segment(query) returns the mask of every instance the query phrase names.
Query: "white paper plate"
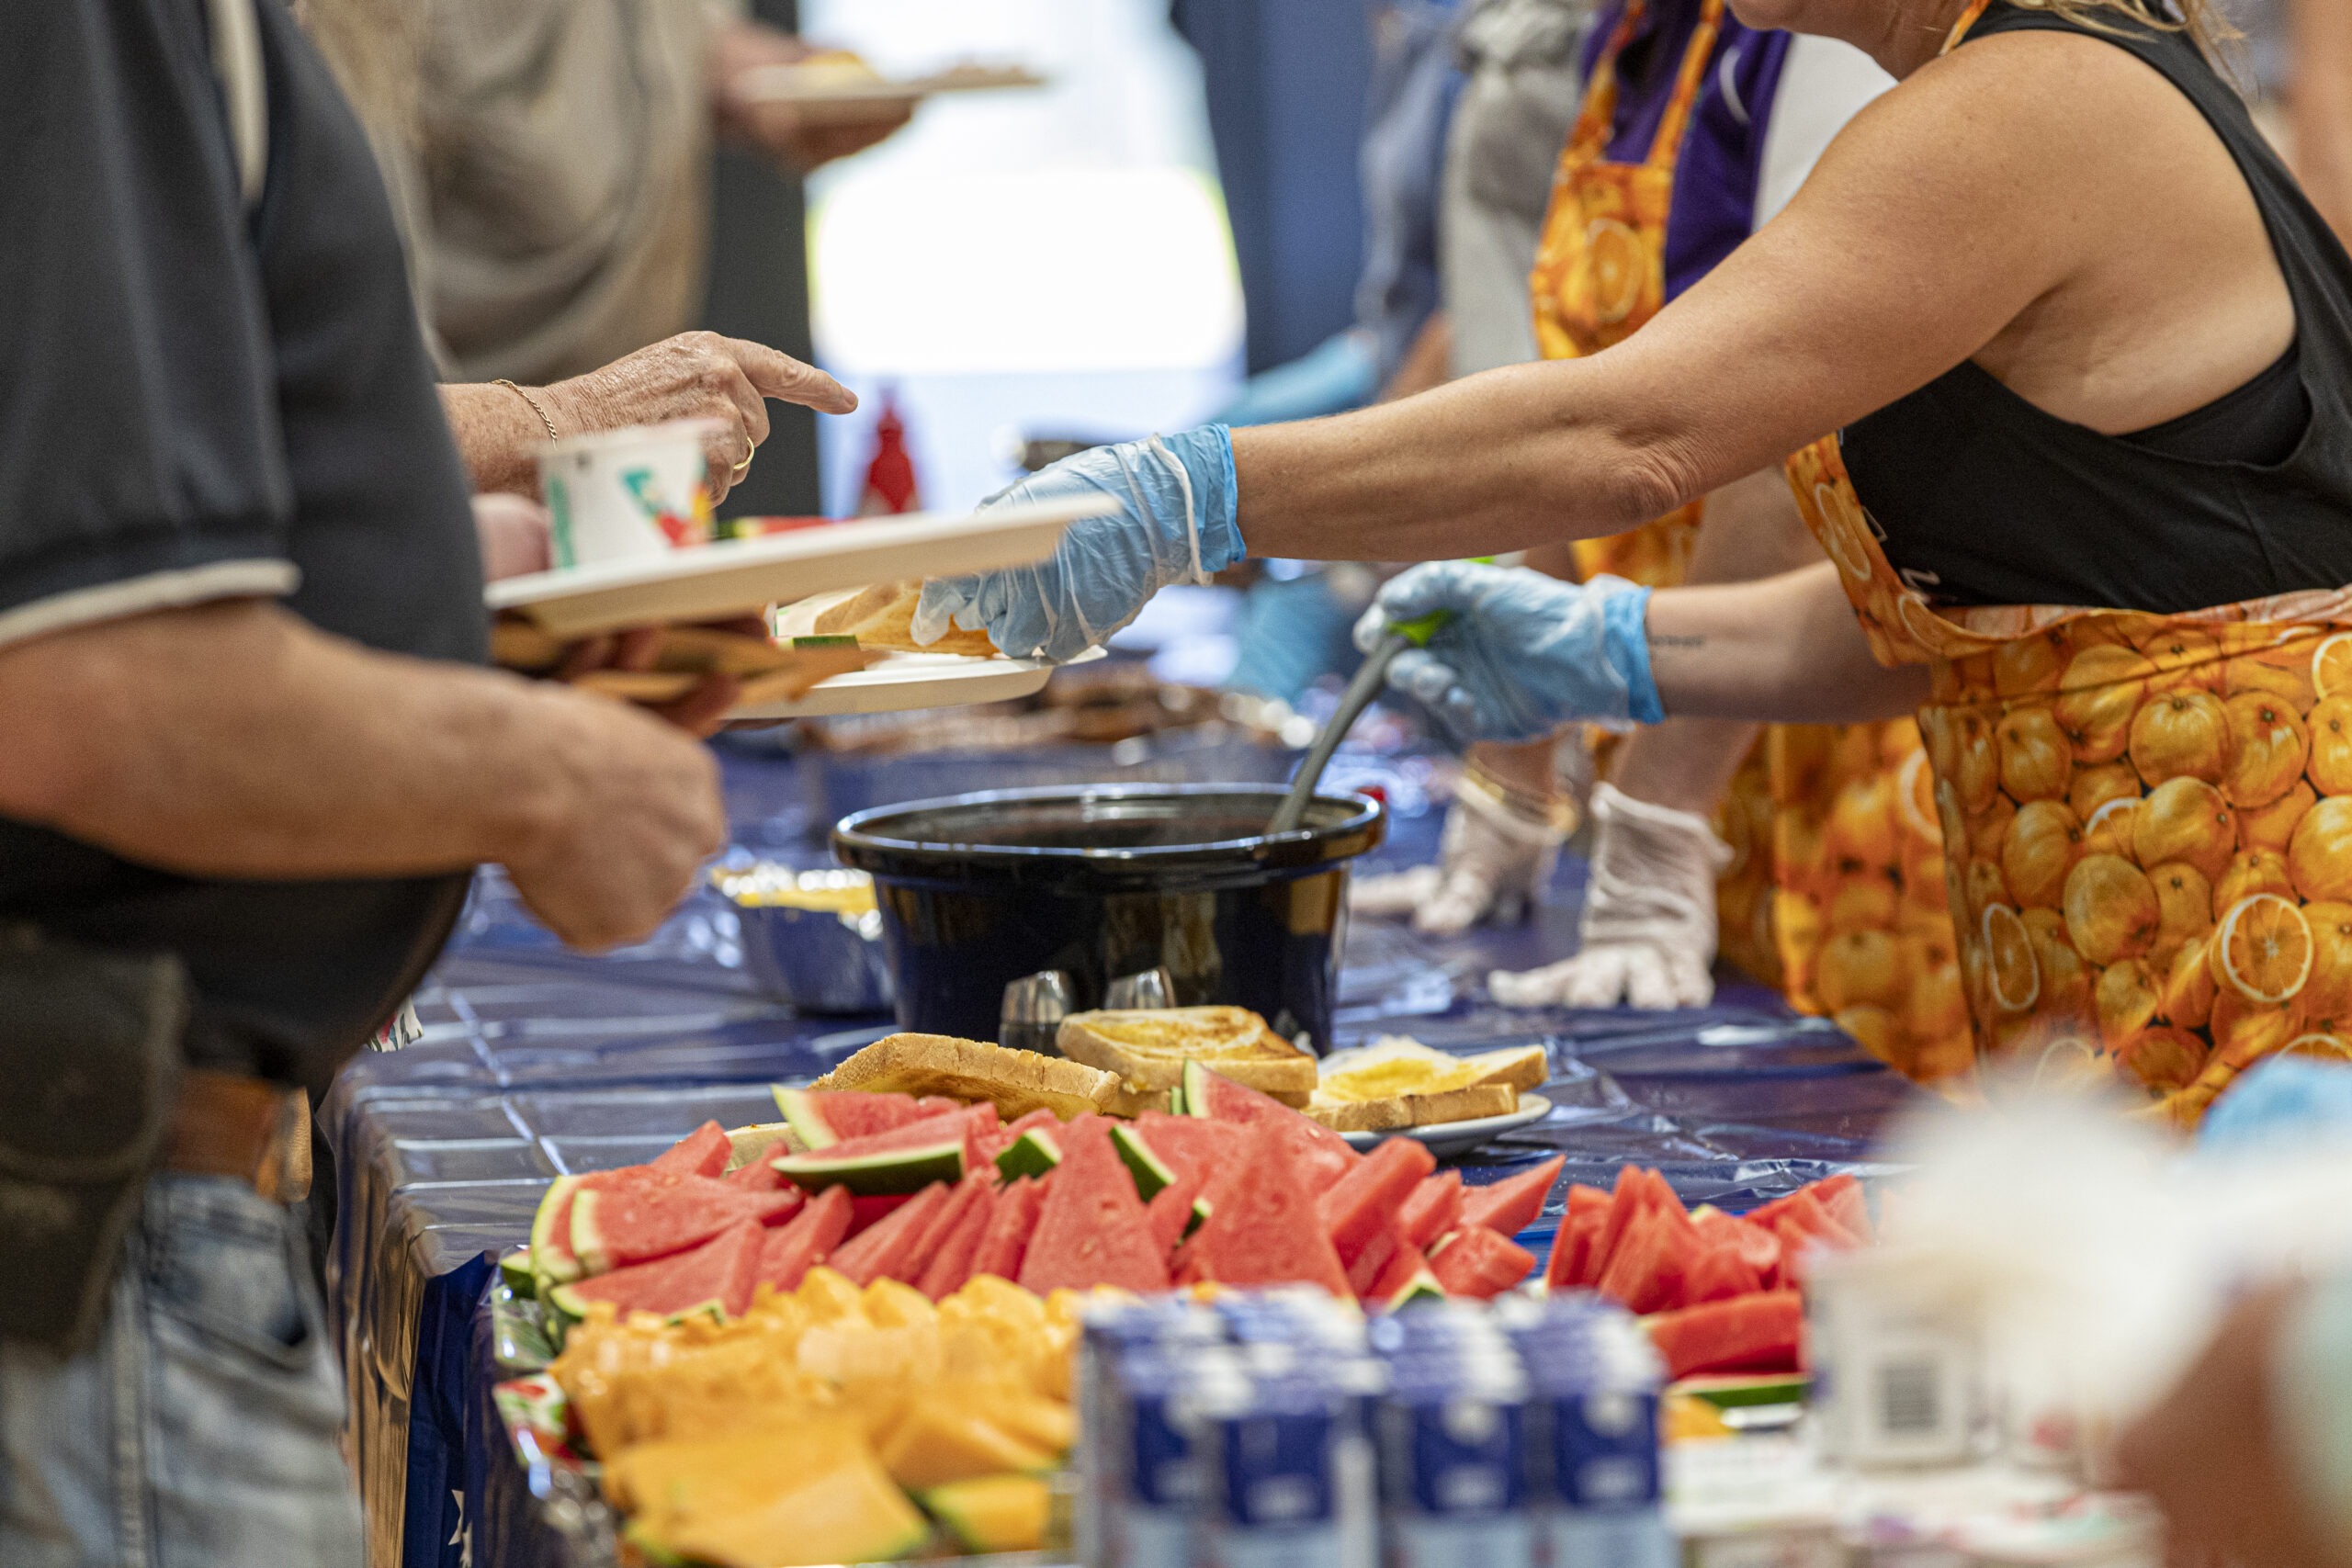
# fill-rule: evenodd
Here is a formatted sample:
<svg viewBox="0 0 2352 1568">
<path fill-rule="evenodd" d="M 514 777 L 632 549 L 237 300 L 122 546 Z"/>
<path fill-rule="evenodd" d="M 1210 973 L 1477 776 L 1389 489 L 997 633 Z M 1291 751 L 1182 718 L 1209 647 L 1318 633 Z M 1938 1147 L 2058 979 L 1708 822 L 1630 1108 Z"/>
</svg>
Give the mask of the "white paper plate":
<svg viewBox="0 0 2352 1568">
<path fill-rule="evenodd" d="M 573 638 L 631 626 L 716 620 L 759 611 L 771 604 L 885 581 L 982 571 L 1039 560 L 1050 555 L 1071 522 L 1114 510 L 1114 502 L 1102 497 L 991 510 L 984 514 L 921 514 L 846 522 L 755 538 L 724 540 L 657 556 L 597 563 L 506 579 L 488 585 L 485 597 L 491 609 L 523 612 L 556 637 Z"/>
<path fill-rule="evenodd" d="M 1552 1111 L 1552 1102 L 1540 1093 L 1521 1092 L 1517 1109 L 1503 1115 L 1382 1132 L 1352 1132 L 1340 1134 L 1354 1148 L 1364 1151 L 1391 1137 L 1408 1136 L 1423 1143 L 1441 1159 L 1467 1154 L 1496 1136 L 1532 1124 Z"/>
<path fill-rule="evenodd" d="M 1056 666 L 1036 660 L 893 652 L 864 670 L 829 678 L 791 701 L 746 706 L 729 712 L 729 720 L 770 720 L 884 713 L 1008 701 L 1028 696 L 1044 688 Z M 1106 656 L 1096 648 L 1069 662 L 1090 662 Z"/>
<path fill-rule="evenodd" d="M 802 109 L 802 118 L 814 121 L 850 120 L 871 118 L 879 110 L 910 107 L 934 94 L 1036 87 L 1046 85 L 1046 79 L 1023 67 L 961 66 L 923 77 L 903 80 L 830 76 L 790 65 L 757 67 L 741 73 L 729 86 L 734 95 L 743 101 L 789 103 Z"/>
</svg>

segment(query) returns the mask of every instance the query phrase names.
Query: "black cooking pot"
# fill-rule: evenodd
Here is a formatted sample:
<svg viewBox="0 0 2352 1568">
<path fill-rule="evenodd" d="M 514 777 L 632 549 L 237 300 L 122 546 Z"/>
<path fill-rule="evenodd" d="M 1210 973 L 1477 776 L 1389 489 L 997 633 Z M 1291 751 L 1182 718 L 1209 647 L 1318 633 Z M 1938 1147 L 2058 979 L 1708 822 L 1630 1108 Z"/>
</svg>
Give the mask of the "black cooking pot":
<svg viewBox="0 0 2352 1568">
<path fill-rule="evenodd" d="M 1380 843 L 1385 825 L 1380 803 L 1357 794 L 1317 797 L 1300 829 L 1270 839 L 1264 829 L 1284 792 L 1282 787 L 1213 784 L 1068 787 L 997 791 L 867 810 L 842 819 L 831 836 L 841 863 L 874 874 L 902 1028 L 994 1041 L 1007 983 L 1045 970 L 1061 970 L 1071 982 L 1073 1010 L 1097 1008 L 1111 979 L 1164 965 L 1174 980 L 1176 1005 L 1236 1004 L 1261 1013 L 1285 1036 L 1308 1035 L 1317 1050 L 1328 1049 L 1345 915 L 1346 863 Z"/>
</svg>

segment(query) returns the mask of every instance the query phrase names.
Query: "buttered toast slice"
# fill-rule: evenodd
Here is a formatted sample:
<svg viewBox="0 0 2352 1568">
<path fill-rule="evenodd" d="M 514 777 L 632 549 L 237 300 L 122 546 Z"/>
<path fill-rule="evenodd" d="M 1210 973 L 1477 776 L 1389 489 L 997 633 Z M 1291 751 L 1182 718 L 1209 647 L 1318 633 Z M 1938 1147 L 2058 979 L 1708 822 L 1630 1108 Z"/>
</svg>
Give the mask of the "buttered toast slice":
<svg viewBox="0 0 2352 1568">
<path fill-rule="evenodd" d="M 1066 1120 L 1085 1112 L 1107 1111 L 1121 1092 L 1119 1077 L 1084 1065 L 988 1043 L 921 1033 L 898 1033 L 869 1043 L 808 1086 L 816 1089 L 937 1095 L 970 1102 L 991 1100 L 1007 1122 L 1041 1107 Z"/>
<path fill-rule="evenodd" d="M 854 635 L 861 648 L 913 652 L 943 653 L 982 658 L 992 656 L 998 651 L 987 633 L 951 626 L 936 643 L 921 645 L 912 637 L 911 622 L 920 602 L 922 585 L 919 581 L 876 584 L 818 614 L 813 626 L 817 635 Z"/>
<path fill-rule="evenodd" d="M 1070 1015 L 1060 1024 L 1056 1044 L 1065 1057 L 1119 1075 L 1131 1091 L 1160 1095 L 1181 1084 L 1185 1062 L 1196 1060 L 1226 1077 L 1296 1107 L 1305 1105 L 1317 1084 L 1316 1058 L 1272 1031 L 1260 1015 L 1238 1006 L 1214 1006 L 1146 1010 L 1101 1010 Z"/>
<path fill-rule="evenodd" d="M 1459 1057 L 1404 1037 L 1389 1037 L 1355 1050 L 1337 1054 L 1322 1061 L 1318 1086 L 1306 1111 L 1310 1117 L 1339 1131 L 1385 1131 L 1507 1114 L 1517 1107 L 1520 1092 L 1543 1083 L 1549 1076 L 1546 1050 L 1538 1044 Z"/>
</svg>

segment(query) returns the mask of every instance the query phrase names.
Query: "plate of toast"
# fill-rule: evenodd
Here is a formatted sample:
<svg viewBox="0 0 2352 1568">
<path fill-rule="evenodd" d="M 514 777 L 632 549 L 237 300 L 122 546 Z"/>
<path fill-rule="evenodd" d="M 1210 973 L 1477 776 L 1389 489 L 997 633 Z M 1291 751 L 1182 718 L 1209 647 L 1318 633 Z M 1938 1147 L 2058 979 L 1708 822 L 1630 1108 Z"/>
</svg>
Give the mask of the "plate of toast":
<svg viewBox="0 0 2352 1568">
<path fill-rule="evenodd" d="M 1460 1056 L 1406 1037 L 1391 1036 L 1322 1058 L 1316 1091 L 1306 1111 L 1361 1149 L 1400 1134 L 1426 1143 L 1441 1158 L 1469 1152 L 1494 1136 L 1540 1121 L 1552 1108 L 1547 1099 L 1533 1091 L 1551 1077 L 1548 1052 L 1538 1043 Z"/>
<path fill-rule="evenodd" d="M 1279 1100 L 1334 1131 L 1360 1149 L 1400 1134 L 1425 1142 L 1441 1158 L 1468 1152 L 1498 1134 L 1533 1123 L 1551 1111 L 1550 1101 L 1532 1090 L 1550 1077 L 1548 1052 L 1539 1043 L 1457 1056 L 1398 1036 L 1320 1059 L 1274 1031 L 1257 1013 L 1233 1005 L 1075 1013 L 1061 1021 L 1055 1043 L 1064 1057 L 1118 1076 L 1123 1088 L 1109 1111 L 1126 1116 L 1165 1107 L 1190 1061 Z"/>
<path fill-rule="evenodd" d="M 741 706 L 729 717 L 758 720 L 847 716 L 1019 700 L 1042 690 L 1056 666 L 1034 660 L 1004 658 L 984 632 L 953 627 L 934 644 L 919 644 L 912 636 L 911 622 L 921 596 L 922 580 L 903 579 L 813 596 L 778 609 L 774 619 L 777 641 L 797 646 L 847 642 L 869 660 L 863 667 L 818 682 L 800 694 Z M 1072 663 L 1091 661 L 1105 655 L 1094 649 Z"/>
</svg>

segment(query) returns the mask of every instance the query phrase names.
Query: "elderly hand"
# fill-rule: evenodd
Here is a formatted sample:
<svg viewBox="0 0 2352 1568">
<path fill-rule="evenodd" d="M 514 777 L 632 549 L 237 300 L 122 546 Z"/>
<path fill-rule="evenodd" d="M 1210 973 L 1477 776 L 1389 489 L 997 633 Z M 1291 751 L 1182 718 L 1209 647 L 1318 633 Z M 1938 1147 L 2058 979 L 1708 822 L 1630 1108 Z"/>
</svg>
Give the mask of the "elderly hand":
<svg viewBox="0 0 2352 1568">
<path fill-rule="evenodd" d="M 1232 450 L 1226 427 L 1213 425 L 1171 436 L 1093 448 L 1065 459 L 993 496 L 984 509 L 1056 501 L 1108 498 L 1116 510 L 1073 523 L 1052 557 L 1042 563 L 926 582 L 912 627 L 917 642 L 936 641 L 951 626 L 988 632 L 998 649 L 1009 655 L 1064 662 L 1102 643 L 1133 621 L 1158 589 L 1174 582 L 1198 582 L 1242 558 Z"/>
<path fill-rule="evenodd" d="M 509 492 L 490 492 L 472 496 L 472 508 L 486 582 L 548 570 L 551 565 L 550 518 L 545 508 L 534 500 Z"/>
<path fill-rule="evenodd" d="M 1570 720 L 1656 723 L 1662 716 L 1649 662 L 1645 620 L 1650 591 L 1610 576 L 1574 585 L 1532 570 L 1451 560 L 1417 567 L 1385 584 L 1355 630 L 1357 647 L 1370 654 L 1393 626 L 1444 612 L 1451 615 L 1422 648 L 1401 652 L 1390 666 L 1387 683 L 1426 704 L 1464 739 L 1529 740 L 1542 738 Z"/>
<path fill-rule="evenodd" d="M 584 375 L 548 386 L 537 394 L 561 435 L 686 419 L 710 419 L 718 425 L 706 443 L 713 500 L 720 499 L 748 470 L 752 456 L 771 429 L 763 400 L 774 398 L 840 415 L 855 410 L 857 399 L 827 374 L 770 347 L 707 332 L 691 332 L 669 338 Z"/>
<path fill-rule="evenodd" d="M 865 150 L 903 128 L 911 117 L 911 106 L 897 104 L 859 105 L 854 115 L 843 113 L 843 107 L 831 107 L 821 118 L 811 117 L 804 105 L 763 98 L 744 89 L 746 73 L 765 66 L 799 64 L 816 52 L 798 39 L 752 21 L 723 23 L 713 35 L 710 60 L 714 115 L 719 130 L 730 140 L 762 151 L 796 175 L 806 175 L 827 163 Z"/>
</svg>

